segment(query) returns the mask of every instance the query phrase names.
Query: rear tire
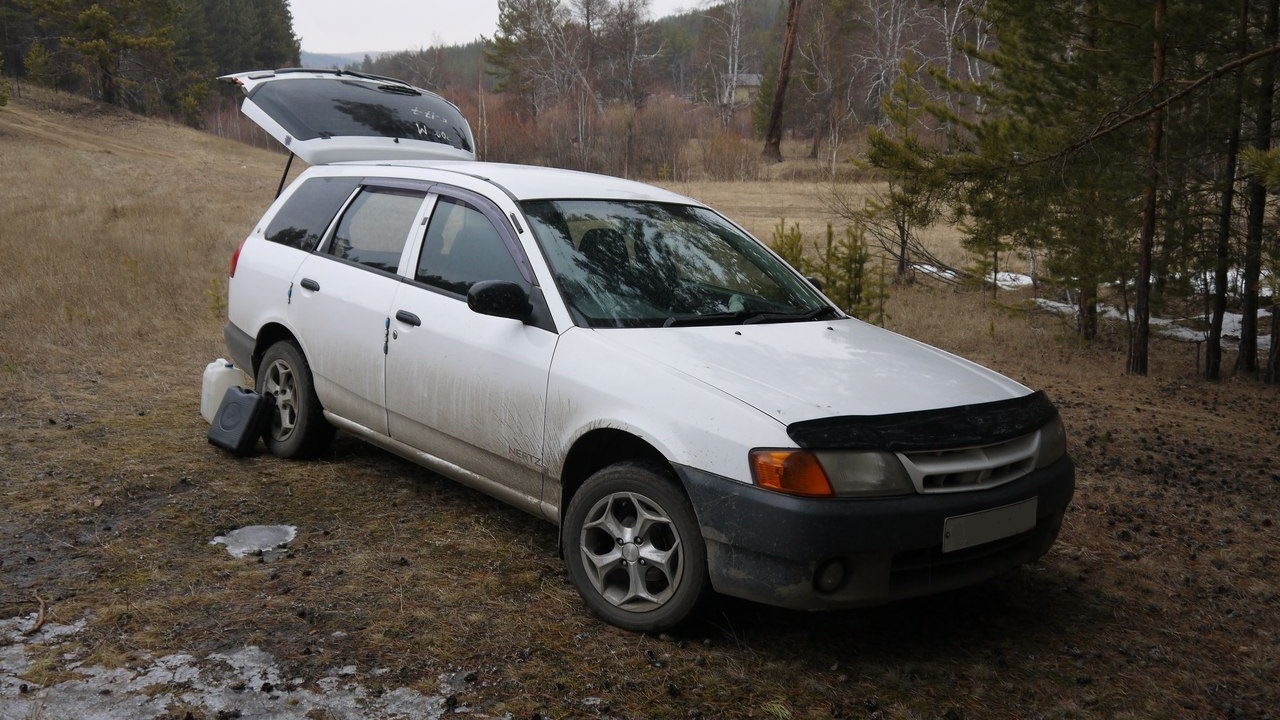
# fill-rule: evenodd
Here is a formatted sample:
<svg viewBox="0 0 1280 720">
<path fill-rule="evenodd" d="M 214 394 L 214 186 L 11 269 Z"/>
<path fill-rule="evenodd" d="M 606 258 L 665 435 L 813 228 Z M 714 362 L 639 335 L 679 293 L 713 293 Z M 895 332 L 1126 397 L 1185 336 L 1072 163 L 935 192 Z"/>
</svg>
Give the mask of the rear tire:
<svg viewBox="0 0 1280 720">
<path fill-rule="evenodd" d="M 634 632 L 662 632 L 685 621 L 700 603 L 708 587 L 705 544 L 688 497 L 669 474 L 639 463 L 622 463 L 603 468 L 588 479 L 570 501 L 561 532 L 569 577 L 591 611 L 611 624 Z"/>
<path fill-rule="evenodd" d="M 256 391 L 274 398 L 274 404 L 268 426 L 264 431 L 264 440 L 269 450 L 277 457 L 299 459 L 313 457 L 330 443 L 335 429 L 323 418 L 323 410 L 315 392 L 310 368 L 301 350 L 293 341 L 277 341 L 264 354 L 257 373 Z"/>
</svg>

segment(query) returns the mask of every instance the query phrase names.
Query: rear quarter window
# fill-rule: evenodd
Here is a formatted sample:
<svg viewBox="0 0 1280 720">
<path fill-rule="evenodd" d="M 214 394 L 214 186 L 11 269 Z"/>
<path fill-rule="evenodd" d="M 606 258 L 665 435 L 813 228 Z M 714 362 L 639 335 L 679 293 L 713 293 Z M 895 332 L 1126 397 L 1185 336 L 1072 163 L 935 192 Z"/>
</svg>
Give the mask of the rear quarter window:
<svg viewBox="0 0 1280 720">
<path fill-rule="evenodd" d="M 360 178 L 342 177 L 338 178 L 313 178 L 305 182 L 295 190 L 268 224 L 265 234 L 266 240 L 309 252 L 315 249 L 335 216 L 360 183 Z"/>
</svg>

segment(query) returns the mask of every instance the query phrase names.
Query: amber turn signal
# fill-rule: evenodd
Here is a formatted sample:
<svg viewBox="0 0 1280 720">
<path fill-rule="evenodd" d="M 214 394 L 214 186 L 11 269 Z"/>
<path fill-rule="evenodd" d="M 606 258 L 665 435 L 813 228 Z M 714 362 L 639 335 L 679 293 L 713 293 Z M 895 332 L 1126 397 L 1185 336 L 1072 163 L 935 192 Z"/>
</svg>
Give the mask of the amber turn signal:
<svg viewBox="0 0 1280 720">
<path fill-rule="evenodd" d="M 752 471 L 756 484 L 762 487 L 789 494 L 814 497 L 829 497 L 834 495 L 830 482 L 816 456 L 809 451 L 785 450 L 754 450 L 750 454 Z"/>
</svg>

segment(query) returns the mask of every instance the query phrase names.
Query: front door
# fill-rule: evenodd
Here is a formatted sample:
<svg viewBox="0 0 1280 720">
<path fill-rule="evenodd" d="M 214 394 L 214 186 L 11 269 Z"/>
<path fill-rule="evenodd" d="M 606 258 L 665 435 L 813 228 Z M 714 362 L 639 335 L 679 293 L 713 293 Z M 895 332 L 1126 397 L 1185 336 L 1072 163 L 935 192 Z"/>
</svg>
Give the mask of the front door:
<svg viewBox="0 0 1280 720">
<path fill-rule="evenodd" d="M 466 291 L 480 280 L 508 280 L 532 287 L 512 255 L 519 248 L 501 214 L 480 198 L 440 195 L 436 200 L 412 270 L 412 282 L 403 282 L 392 301 L 390 346 L 386 367 L 387 405 L 391 437 L 479 475 L 483 485 L 505 499 L 537 514 L 541 490 L 543 429 L 548 372 L 557 334 L 516 320 L 480 315 L 467 308 Z"/>
</svg>

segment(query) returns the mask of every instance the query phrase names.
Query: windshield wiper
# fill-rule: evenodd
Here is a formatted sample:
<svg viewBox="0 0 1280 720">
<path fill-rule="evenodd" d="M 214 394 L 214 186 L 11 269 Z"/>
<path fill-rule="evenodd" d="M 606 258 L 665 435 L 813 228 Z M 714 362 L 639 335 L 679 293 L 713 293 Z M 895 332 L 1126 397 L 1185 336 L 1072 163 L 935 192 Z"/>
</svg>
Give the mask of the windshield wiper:
<svg viewBox="0 0 1280 720">
<path fill-rule="evenodd" d="M 680 317 L 670 317 L 663 323 L 663 327 L 708 325 L 752 324 L 768 322 L 798 322 L 817 319 L 829 313 L 834 314 L 834 309 L 826 305 L 798 313 L 787 313 L 745 310 Z"/>
<path fill-rule="evenodd" d="M 714 313 L 681 317 L 668 317 L 662 327 L 706 325 L 727 325 L 744 323 L 747 319 L 761 313 L 742 310 L 730 312 Z"/>
<path fill-rule="evenodd" d="M 810 310 L 797 313 L 754 313 L 752 317 L 743 320 L 743 324 L 752 324 L 764 322 L 800 322 L 818 319 L 836 312 L 830 306 L 822 305 Z"/>
</svg>

